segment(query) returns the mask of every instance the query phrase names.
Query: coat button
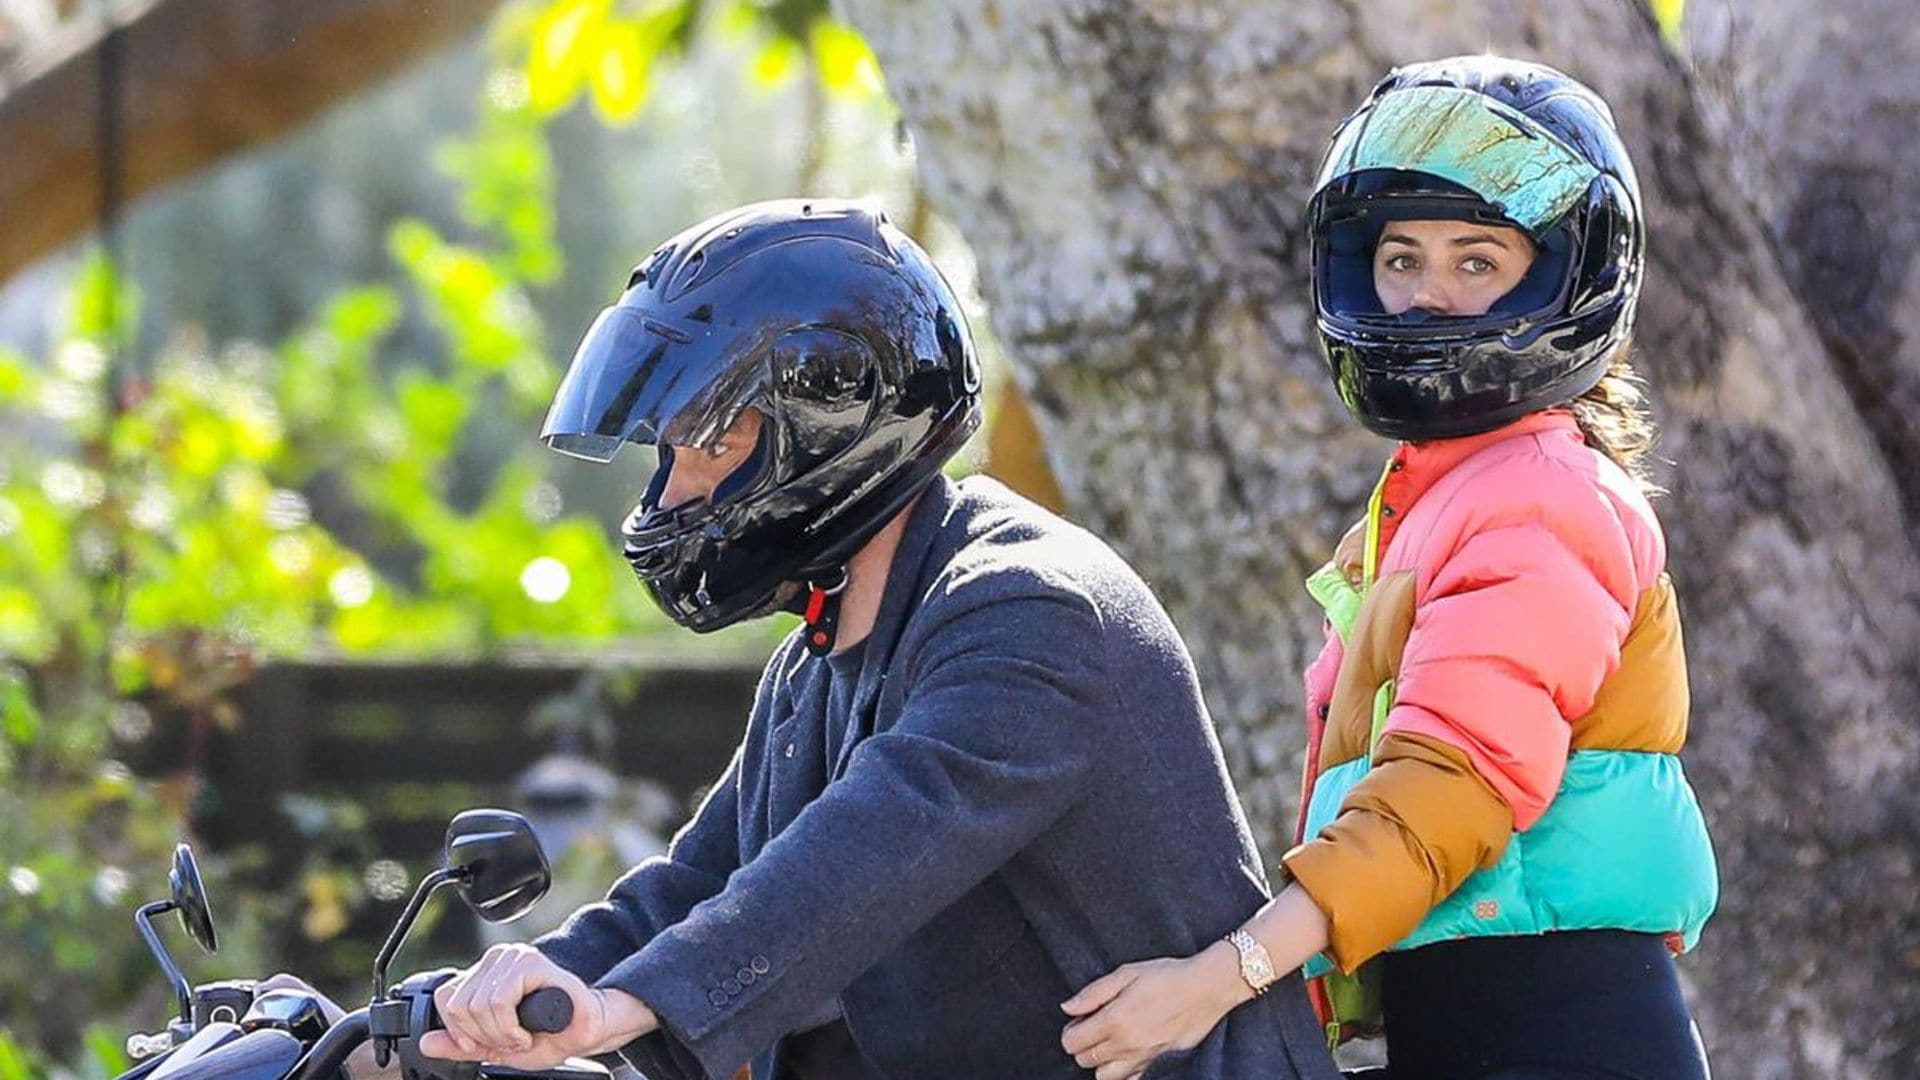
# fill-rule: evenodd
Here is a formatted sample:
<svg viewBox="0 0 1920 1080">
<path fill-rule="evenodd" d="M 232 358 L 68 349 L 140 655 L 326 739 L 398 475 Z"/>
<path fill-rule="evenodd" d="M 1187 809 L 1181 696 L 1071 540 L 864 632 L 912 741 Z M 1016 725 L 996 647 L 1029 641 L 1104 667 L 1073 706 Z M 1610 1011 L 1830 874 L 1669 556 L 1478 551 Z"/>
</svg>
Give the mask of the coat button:
<svg viewBox="0 0 1920 1080">
<path fill-rule="evenodd" d="M 1395 513 L 1394 509 L 1390 506 L 1382 506 L 1381 511 L 1383 517 L 1392 517 Z"/>
<path fill-rule="evenodd" d="M 760 975 L 767 975 L 770 971 L 770 963 L 764 956 L 756 955 L 750 960 L 750 966 L 753 971 Z"/>
<path fill-rule="evenodd" d="M 1390 465 L 1390 471 L 1396 473 L 1402 471 L 1404 468 L 1404 463 L 1399 461 L 1393 461 Z"/>
<path fill-rule="evenodd" d="M 1324 720 L 1329 716 L 1330 710 L 1330 704 L 1323 702 L 1316 707 L 1316 711 L 1318 718 Z"/>
<path fill-rule="evenodd" d="M 794 757 L 796 752 L 796 748 L 795 744 L 790 742 L 784 747 L 783 754 L 785 757 L 790 759 Z"/>
<path fill-rule="evenodd" d="M 750 967 L 743 967 L 737 971 L 735 977 L 744 986 L 750 986 L 757 980 L 758 976 Z"/>
<path fill-rule="evenodd" d="M 728 1000 L 727 995 L 722 991 L 718 989 L 712 989 L 707 996 L 710 1004 L 716 1008 L 722 1008 L 727 1004 Z"/>
<path fill-rule="evenodd" d="M 736 979 L 729 977 L 723 981 L 722 986 L 728 996 L 736 996 L 741 992 L 743 988 L 740 982 Z"/>
</svg>

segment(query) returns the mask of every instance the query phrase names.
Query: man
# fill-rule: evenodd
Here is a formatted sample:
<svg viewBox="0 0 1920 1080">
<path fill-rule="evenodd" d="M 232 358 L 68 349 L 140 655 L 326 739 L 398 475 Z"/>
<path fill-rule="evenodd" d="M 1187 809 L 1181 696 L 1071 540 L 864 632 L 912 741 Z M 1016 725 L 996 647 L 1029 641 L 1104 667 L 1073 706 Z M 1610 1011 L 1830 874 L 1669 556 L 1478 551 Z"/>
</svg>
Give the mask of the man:
<svg viewBox="0 0 1920 1080">
<path fill-rule="evenodd" d="M 438 995 L 447 1030 L 422 1046 L 426 1053 L 538 1068 L 570 1055 L 618 1051 L 651 1078 L 726 1077 L 752 1059 L 754 1077 L 1043 1078 L 1088 1076 L 1061 1047 L 1062 1001 L 1119 962 L 1196 950 L 1232 930 L 1267 899 L 1266 883 L 1181 641 L 1145 584 L 1100 541 L 982 478 L 951 483 L 941 469 L 979 423 L 979 368 L 956 300 L 922 250 L 880 215 L 855 203 L 765 202 L 722 215 L 676 236 L 647 261 L 583 340 L 542 433 L 555 450 L 605 462 L 627 441 L 658 446 L 660 466 L 625 529 L 627 555 L 650 593 L 677 622 L 701 632 L 786 609 L 805 621 L 770 659 L 736 757 L 666 856 L 645 862 L 536 946 L 497 946 Z M 1153 1075 L 1232 1078 L 1336 1075 L 1295 974 Z M 512 1018 L 520 997 L 547 984 L 569 991 L 576 1020 L 560 1035 L 529 1037 Z"/>
</svg>

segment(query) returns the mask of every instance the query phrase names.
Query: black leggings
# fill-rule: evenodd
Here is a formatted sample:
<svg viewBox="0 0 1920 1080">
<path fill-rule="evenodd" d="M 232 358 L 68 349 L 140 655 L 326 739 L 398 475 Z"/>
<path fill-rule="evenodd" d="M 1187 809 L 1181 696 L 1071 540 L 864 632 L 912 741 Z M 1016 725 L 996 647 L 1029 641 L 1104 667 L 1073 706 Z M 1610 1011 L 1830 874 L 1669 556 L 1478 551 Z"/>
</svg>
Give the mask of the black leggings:
<svg viewBox="0 0 1920 1080">
<path fill-rule="evenodd" d="M 1618 931 L 1580 931 L 1531 936 L 1475 938 L 1386 954 L 1382 981 L 1389 1070 L 1355 1075 L 1393 1080 L 1704 1080 L 1709 1074 L 1665 943 L 1659 936 Z"/>
</svg>

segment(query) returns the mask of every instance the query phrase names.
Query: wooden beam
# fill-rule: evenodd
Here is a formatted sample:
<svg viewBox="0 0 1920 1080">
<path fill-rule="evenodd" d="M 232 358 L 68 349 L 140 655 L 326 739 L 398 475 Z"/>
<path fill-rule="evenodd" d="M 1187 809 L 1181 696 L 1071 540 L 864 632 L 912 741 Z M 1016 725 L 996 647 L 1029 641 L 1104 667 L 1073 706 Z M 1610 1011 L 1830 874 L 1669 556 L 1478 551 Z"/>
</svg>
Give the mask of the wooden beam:
<svg viewBox="0 0 1920 1080">
<path fill-rule="evenodd" d="M 32 46 L 0 72 L 0 281 L 97 225 L 102 201 L 101 74 L 105 52 L 118 50 L 119 199 L 124 203 L 290 130 L 332 103 L 401 70 L 419 55 L 476 30 L 499 5 L 499 0 L 129 0 L 118 5 L 112 22 L 79 19 Z"/>
</svg>

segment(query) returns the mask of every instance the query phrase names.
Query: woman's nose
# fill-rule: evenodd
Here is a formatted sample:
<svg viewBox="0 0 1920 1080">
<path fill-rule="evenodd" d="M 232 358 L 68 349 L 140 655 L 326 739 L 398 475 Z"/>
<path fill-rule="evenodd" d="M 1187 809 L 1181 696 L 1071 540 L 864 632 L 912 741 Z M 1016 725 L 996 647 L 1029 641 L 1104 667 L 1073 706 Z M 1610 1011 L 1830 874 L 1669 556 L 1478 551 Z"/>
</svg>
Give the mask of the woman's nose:
<svg viewBox="0 0 1920 1080">
<path fill-rule="evenodd" d="M 1418 282 L 1412 297 L 1411 306 L 1435 314 L 1452 314 L 1452 303 L 1447 291 L 1433 276 L 1423 275 Z"/>
</svg>

